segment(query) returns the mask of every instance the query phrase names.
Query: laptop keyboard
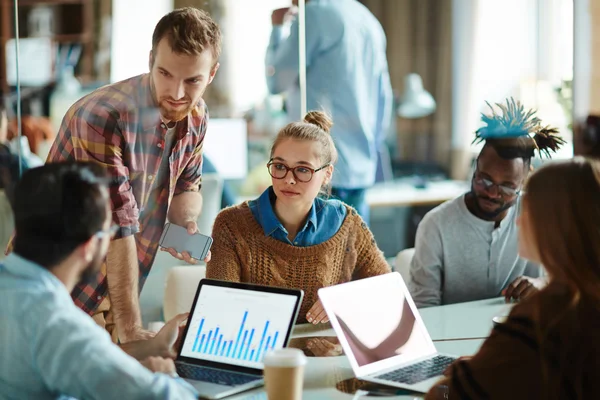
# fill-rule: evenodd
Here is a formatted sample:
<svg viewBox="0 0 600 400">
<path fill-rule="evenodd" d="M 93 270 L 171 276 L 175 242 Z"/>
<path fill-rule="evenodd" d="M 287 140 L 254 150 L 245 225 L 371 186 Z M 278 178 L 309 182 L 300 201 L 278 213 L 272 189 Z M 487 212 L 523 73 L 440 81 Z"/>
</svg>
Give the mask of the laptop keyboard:
<svg viewBox="0 0 600 400">
<path fill-rule="evenodd" d="M 236 386 L 245 384 L 254 381 L 261 380 L 263 376 L 256 376 L 221 370 L 220 370 L 182 363 L 177 363 L 176 366 L 177 372 L 181 377 L 194 380 L 218 384 L 228 386 Z"/>
<path fill-rule="evenodd" d="M 401 368 L 375 377 L 375 378 L 390 381 L 406 384 L 415 384 L 433 377 L 442 375 L 444 371 L 457 358 L 439 355 L 429 359 L 425 360 L 418 363 Z"/>
</svg>

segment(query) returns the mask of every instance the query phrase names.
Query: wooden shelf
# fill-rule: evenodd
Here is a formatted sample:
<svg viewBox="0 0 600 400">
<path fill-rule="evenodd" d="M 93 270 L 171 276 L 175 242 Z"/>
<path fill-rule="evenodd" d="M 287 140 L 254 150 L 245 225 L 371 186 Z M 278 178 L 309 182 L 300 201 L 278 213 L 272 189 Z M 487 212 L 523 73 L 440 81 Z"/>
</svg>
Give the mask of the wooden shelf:
<svg viewBox="0 0 600 400">
<path fill-rule="evenodd" d="M 57 33 L 48 37 L 59 44 L 74 43 L 82 44 L 82 51 L 77 68 L 78 75 L 90 77 L 94 75 L 94 30 L 95 0 L 18 0 L 20 27 L 19 37 L 23 39 L 28 38 L 26 21 L 29 13 L 37 6 L 53 6 L 53 12 L 58 14 L 56 21 L 59 25 L 55 27 Z M 14 26 L 14 0 L 0 0 L 0 90 L 8 94 L 8 85 L 5 78 L 6 74 L 6 59 L 5 54 L 6 42 L 15 37 Z"/>
<path fill-rule="evenodd" d="M 56 5 L 77 4 L 81 4 L 91 1 L 89 0 L 19 0 L 19 6 L 28 6 L 51 5 Z M 7 1 L 12 4 L 14 0 L 2 0 Z"/>
<path fill-rule="evenodd" d="M 84 33 L 80 34 L 57 34 L 48 37 L 52 40 L 61 43 L 67 43 L 71 42 L 84 43 L 88 42 L 92 40 L 92 35 L 88 33 Z M 13 36 L 9 38 L 1 38 L 2 43 L 15 38 Z M 32 38 L 32 36 L 20 36 L 20 39 Z"/>
</svg>

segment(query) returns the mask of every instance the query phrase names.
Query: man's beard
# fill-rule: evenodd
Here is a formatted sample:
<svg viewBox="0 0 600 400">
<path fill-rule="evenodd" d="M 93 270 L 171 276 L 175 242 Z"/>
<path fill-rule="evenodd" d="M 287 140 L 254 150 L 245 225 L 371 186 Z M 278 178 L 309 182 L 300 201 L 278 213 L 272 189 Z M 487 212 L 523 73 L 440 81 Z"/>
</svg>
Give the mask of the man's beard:
<svg viewBox="0 0 600 400">
<path fill-rule="evenodd" d="M 477 194 L 472 183 L 470 193 L 474 200 L 474 206 L 479 214 L 486 220 L 493 220 L 497 217 L 502 213 L 512 207 L 516 202 L 516 197 L 514 200 L 506 202 L 500 202 L 485 196 L 481 196 Z M 499 205 L 497 209 L 493 211 L 487 211 L 481 208 L 479 204 L 479 199 L 484 199 L 495 203 Z"/>
<path fill-rule="evenodd" d="M 178 102 L 177 101 L 168 96 L 158 99 L 157 96 L 155 86 L 152 78 L 150 78 L 151 90 L 152 95 L 154 102 L 158 105 L 160 113 L 163 119 L 167 120 L 171 122 L 177 122 L 182 120 L 190 114 L 195 107 L 195 104 L 187 95 L 183 98 L 178 101 L 186 101 L 187 105 L 183 108 L 175 110 L 173 110 L 167 101 L 170 100 L 174 102 Z"/>
<path fill-rule="evenodd" d="M 99 248 L 93 258 L 83 271 L 81 274 L 79 284 L 83 285 L 92 284 L 97 281 L 97 277 L 101 270 L 105 257 L 101 253 L 103 252 Z"/>
</svg>

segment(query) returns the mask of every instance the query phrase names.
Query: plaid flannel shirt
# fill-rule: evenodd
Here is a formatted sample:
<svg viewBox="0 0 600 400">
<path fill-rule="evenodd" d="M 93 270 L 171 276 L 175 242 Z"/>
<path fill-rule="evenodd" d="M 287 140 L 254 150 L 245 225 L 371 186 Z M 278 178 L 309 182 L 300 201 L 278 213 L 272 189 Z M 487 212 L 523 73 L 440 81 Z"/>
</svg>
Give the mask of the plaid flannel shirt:
<svg viewBox="0 0 600 400">
<path fill-rule="evenodd" d="M 149 75 L 145 74 L 103 87 L 84 97 L 72 106 L 64 117 L 60 130 L 48 156 L 48 162 L 72 160 L 97 162 L 106 168 L 111 178 L 109 188 L 114 222 L 120 226 L 116 239 L 134 235 L 136 244 L 140 275 L 139 288 L 140 292 L 153 263 L 166 219 L 169 205 L 173 196 L 186 191 L 199 191 L 201 184 L 202 160 L 202 147 L 208 119 L 208 111 L 202 99 L 187 118 L 177 123 L 176 140 L 171 154 L 164 154 L 166 127 L 162 122 L 151 93 Z M 72 293 L 75 304 L 92 315 L 107 294 L 106 264 L 95 282 L 91 284 L 77 286 Z M 162 187 L 155 201 L 149 201 L 149 196 L 159 183 L 155 179 L 163 157 L 169 157 L 169 184 Z"/>
</svg>

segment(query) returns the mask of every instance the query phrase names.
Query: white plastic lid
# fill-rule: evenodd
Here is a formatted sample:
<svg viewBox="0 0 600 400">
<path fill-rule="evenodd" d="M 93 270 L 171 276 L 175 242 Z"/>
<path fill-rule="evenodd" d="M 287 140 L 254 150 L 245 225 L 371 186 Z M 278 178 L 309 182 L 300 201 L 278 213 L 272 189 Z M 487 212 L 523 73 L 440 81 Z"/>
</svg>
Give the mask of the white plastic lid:
<svg viewBox="0 0 600 400">
<path fill-rule="evenodd" d="M 302 366 L 307 363 L 307 359 L 303 352 L 299 349 L 291 348 L 282 348 L 284 349 L 273 350 L 268 352 L 264 355 L 263 362 L 264 366 L 281 367 L 293 367 Z"/>
</svg>

